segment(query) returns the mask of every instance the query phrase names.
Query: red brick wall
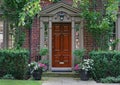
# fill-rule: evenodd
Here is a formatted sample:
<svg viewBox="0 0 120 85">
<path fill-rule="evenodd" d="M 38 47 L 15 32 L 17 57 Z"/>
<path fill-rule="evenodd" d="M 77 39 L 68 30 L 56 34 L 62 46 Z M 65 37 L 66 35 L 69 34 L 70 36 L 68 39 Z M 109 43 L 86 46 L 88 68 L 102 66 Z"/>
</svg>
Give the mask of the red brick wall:
<svg viewBox="0 0 120 85">
<path fill-rule="evenodd" d="M 39 48 L 38 48 L 40 44 L 40 25 L 39 18 L 37 17 L 35 17 L 33 23 L 32 27 L 31 31 L 32 29 L 31 36 L 31 60 L 35 60 L 35 58 L 38 54 L 38 52 Z"/>
<path fill-rule="evenodd" d="M 25 36 L 25 40 L 23 46 L 25 48 L 29 49 L 29 38 L 30 40 L 29 33 L 29 29 L 25 29 L 25 34 L 26 32 Z"/>
<path fill-rule="evenodd" d="M 29 35 L 29 29 L 27 29 L 25 31 L 26 32 L 26 38 L 25 38 L 25 41 L 23 47 L 29 49 L 31 48 L 31 53 L 30 56 L 31 56 L 31 60 L 34 61 L 36 56 L 38 56 L 39 45 L 40 45 L 40 22 L 39 22 L 39 18 L 37 17 L 34 18 L 33 24 L 31 29 L 31 35 Z M 29 46 L 29 45 L 31 45 Z M 29 39 L 30 39 L 30 40 Z M 30 44 L 31 43 L 31 44 Z"/>
<path fill-rule="evenodd" d="M 32 61 L 36 59 L 35 58 L 38 54 L 38 48 L 39 50 L 38 46 L 40 45 L 40 25 L 39 18 L 35 17 L 34 22 L 33 20 L 33 25 L 31 31 L 31 47 L 30 45 L 31 49 L 31 59 Z M 24 45 L 25 48 L 29 48 L 29 42 L 30 44 L 29 40 L 30 38 L 29 34 L 29 30 L 26 30 L 26 37 Z M 41 0 L 41 3 L 40 3 L 43 9 L 47 6 L 51 4 L 53 4 L 48 0 Z M 67 3 L 72 4 L 72 0 L 63 0 L 65 2 L 69 2 Z"/>
<path fill-rule="evenodd" d="M 36 59 L 34 58 L 38 55 L 38 51 L 36 50 L 40 49 L 38 47 L 40 44 L 40 25 L 39 18 L 35 17 L 35 19 L 34 19 L 31 31 L 31 59 L 32 61 Z M 93 42 L 92 38 L 88 32 L 84 29 L 84 49 L 85 47 L 87 51 L 91 51 L 93 47 Z M 26 37 L 24 45 L 25 48 L 29 48 L 29 38 L 30 40 L 29 36 L 29 32 L 30 31 L 26 30 Z M 53 4 L 47 0 L 41 0 L 41 5 L 43 8 L 44 10 L 45 6 L 51 5 L 49 4 Z M 64 2 L 68 2 L 68 4 L 72 4 L 72 0 L 63 0 Z"/>
<path fill-rule="evenodd" d="M 48 0 L 41 0 L 40 6 L 41 4 L 42 9 L 44 9 L 49 5 L 53 3 Z"/>
<path fill-rule="evenodd" d="M 93 50 L 93 44 L 94 46 L 92 37 L 89 33 L 89 31 L 88 33 L 86 29 L 84 29 L 83 35 L 84 33 L 83 37 L 84 35 L 84 42 L 83 40 L 84 44 L 84 48 L 88 51 L 86 52 L 91 52 L 89 51 Z"/>
<path fill-rule="evenodd" d="M 51 4 L 53 3 L 49 0 L 41 0 L 41 4 L 40 2 L 42 9 L 44 9 Z M 68 4 L 72 4 L 73 2 L 73 0 L 60 0 Z"/>
</svg>

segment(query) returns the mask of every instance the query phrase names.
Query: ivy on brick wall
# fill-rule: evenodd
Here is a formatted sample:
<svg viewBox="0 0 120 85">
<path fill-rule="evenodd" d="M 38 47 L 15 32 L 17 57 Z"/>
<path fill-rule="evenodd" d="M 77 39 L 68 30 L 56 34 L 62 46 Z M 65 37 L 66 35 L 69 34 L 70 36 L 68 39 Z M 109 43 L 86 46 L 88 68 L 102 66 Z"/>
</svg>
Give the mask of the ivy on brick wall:
<svg viewBox="0 0 120 85">
<path fill-rule="evenodd" d="M 114 27 L 114 23 L 116 20 L 117 19 L 118 7 L 119 0 L 99 0 L 99 3 L 98 0 L 73 0 L 74 2 L 73 6 L 77 7 L 81 10 L 80 15 L 80 17 L 84 19 L 85 23 L 85 26 L 88 32 L 91 33 L 92 36 L 94 41 L 94 49 L 107 50 L 109 49 L 110 38 L 112 35 L 112 34 Z"/>
<path fill-rule="evenodd" d="M 39 12 L 41 8 L 39 2 L 40 4 L 40 0 L 3 0 L 2 5 L 2 7 L 1 7 L 4 13 L 3 16 L 5 17 L 3 18 L 9 21 L 10 27 L 13 33 L 12 33 L 14 37 L 14 46 L 17 48 L 23 47 L 22 46 L 25 39 L 25 34 L 23 30 L 25 28 L 31 28 L 32 26 L 32 22 L 34 17 L 38 12 L 39 14 Z"/>
<path fill-rule="evenodd" d="M 24 32 L 21 32 L 23 30 L 20 29 L 26 28 L 30 28 L 32 27 L 32 23 L 35 16 L 36 15 L 40 12 L 41 8 L 40 3 L 41 0 L 3 0 L 2 5 L 2 7 L 1 7 L 4 13 L 4 18 L 7 20 L 9 20 L 11 29 L 12 29 L 12 32 L 14 29 L 14 33 L 11 33 L 14 35 L 15 41 L 14 39 L 15 44 L 14 44 L 16 48 L 22 47 L 23 42 L 25 37 L 25 34 L 23 34 Z M 48 1 L 57 2 L 62 0 L 50 0 Z M 20 33 L 21 33 L 22 33 L 22 37 L 21 35 L 20 37 Z"/>
</svg>

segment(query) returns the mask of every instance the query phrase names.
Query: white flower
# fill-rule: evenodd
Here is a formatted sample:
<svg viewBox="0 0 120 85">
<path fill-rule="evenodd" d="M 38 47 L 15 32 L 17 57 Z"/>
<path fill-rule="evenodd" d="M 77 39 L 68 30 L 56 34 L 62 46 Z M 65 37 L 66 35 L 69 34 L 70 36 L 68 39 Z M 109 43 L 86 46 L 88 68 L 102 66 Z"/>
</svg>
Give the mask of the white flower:
<svg viewBox="0 0 120 85">
<path fill-rule="evenodd" d="M 29 67 L 32 65 L 28 64 Z"/>
<path fill-rule="evenodd" d="M 87 71 L 91 70 L 93 65 L 93 60 L 91 59 L 84 59 L 82 63 L 79 65 L 81 65 L 81 69 Z"/>
</svg>

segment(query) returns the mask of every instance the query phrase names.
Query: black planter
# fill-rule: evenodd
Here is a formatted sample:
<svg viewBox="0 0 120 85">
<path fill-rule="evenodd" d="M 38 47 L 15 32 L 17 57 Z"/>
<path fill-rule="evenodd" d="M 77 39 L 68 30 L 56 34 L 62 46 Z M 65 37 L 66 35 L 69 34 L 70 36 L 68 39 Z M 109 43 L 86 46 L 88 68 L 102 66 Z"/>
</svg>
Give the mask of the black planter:
<svg viewBox="0 0 120 85">
<path fill-rule="evenodd" d="M 89 80 L 89 71 L 81 70 L 80 72 L 80 76 L 81 80 L 85 80 L 83 81 Z"/>
<path fill-rule="evenodd" d="M 42 69 L 38 69 L 40 70 L 34 70 L 33 74 L 33 78 L 36 80 L 41 80 L 42 74 Z"/>
</svg>

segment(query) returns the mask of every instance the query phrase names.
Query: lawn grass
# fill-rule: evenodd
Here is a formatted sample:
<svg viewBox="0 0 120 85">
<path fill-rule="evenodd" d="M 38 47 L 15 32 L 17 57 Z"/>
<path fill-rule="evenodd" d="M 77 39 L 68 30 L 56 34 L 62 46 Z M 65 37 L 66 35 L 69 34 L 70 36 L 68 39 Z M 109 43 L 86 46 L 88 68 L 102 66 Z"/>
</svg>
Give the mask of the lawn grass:
<svg viewBox="0 0 120 85">
<path fill-rule="evenodd" d="M 29 80 L 0 80 L 0 85 L 42 85 L 41 81 Z"/>
</svg>

